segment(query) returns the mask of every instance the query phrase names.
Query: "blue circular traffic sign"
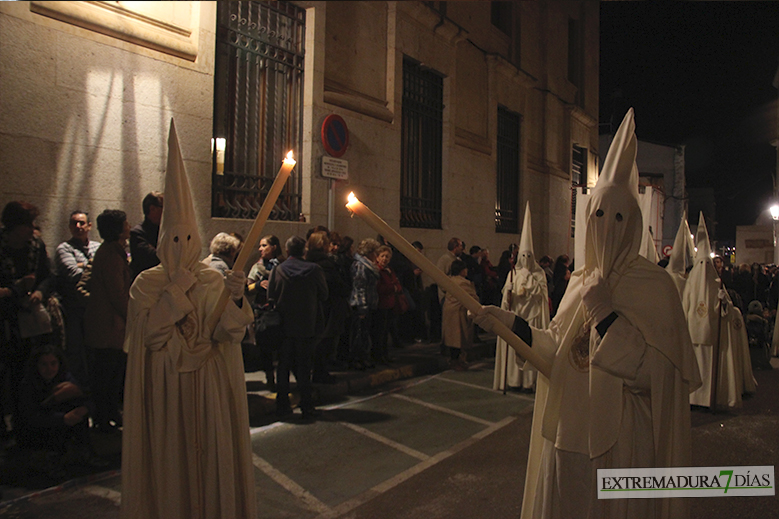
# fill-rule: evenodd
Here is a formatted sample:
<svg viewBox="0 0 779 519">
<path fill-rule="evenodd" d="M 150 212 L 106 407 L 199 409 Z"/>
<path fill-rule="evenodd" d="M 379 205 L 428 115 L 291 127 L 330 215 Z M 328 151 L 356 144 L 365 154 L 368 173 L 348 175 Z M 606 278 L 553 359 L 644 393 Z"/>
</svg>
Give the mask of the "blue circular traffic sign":
<svg viewBox="0 0 779 519">
<path fill-rule="evenodd" d="M 343 118 L 335 114 L 331 114 L 326 117 L 322 125 L 321 133 L 322 143 L 328 154 L 334 157 L 341 157 L 347 151 L 349 140 L 349 133 L 346 123 Z"/>
</svg>

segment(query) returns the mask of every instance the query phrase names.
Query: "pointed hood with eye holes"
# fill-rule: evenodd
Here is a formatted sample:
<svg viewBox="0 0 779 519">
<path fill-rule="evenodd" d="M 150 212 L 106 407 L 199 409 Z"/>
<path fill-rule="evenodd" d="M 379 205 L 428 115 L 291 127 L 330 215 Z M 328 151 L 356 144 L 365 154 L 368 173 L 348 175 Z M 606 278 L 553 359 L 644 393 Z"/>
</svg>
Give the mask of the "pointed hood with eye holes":
<svg viewBox="0 0 779 519">
<path fill-rule="evenodd" d="M 635 132 L 634 115 L 632 107 L 624 118 L 610 147 L 600 176 L 587 205 L 587 223 L 585 253 L 585 271 L 591 271 L 598 267 L 605 279 L 613 273 L 618 276 L 623 274 L 628 265 L 639 255 L 643 231 L 642 217 L 638 201 L 638 172 L 635 162 L 637 143 Z"/>
<path fill-rule="evenodd" d="M 639 255 L 643 231 L 642 218 L 638 201 L 638 174 L 635 160 L 637 147 L 633 112 L 629 109 L 610 147 L 601 175 L 586 207 L 587 222 L 584 265 L 573 273 L 557 313 L 546 330 L 533 330 L 533 341 L 539 338 L 539 347 L 550 338 L 557 344 L 547 395 L 537 391 L 536 407 L 544 413 L 534 413 L 534 422 L 541 419 L 543 437 L 552 442 L 557 449 L 585 454 L 594 459 L 607 453 L 621 439 L 623 433 L 645 435 L 651 427 L 654 466 L 685 466 L 689 465 L 689 392 L 700 386 L 700 377 L 678 292 L 672 280 L 662 268 Z M 598 339 L 583 302 L 584 280 L 595 268 L 600 269 L 611 293 L 611 305 L 617 317 L 613 334 Z M 636 401 L 632 390 L 626 391 L 628 378 L 622 378 L 631 370 L 645 378 L 652 404 L 639 413 L 623 412 L 628 400 Z M 584 327 L 590 328 L 590 364 L 585 376 L 572 360 L 572 352 L 584 336 Z M 629 449 L 615 451 L 614 461 L 629 464 L 630 459 L 619 460 Z M 638 351 L 643 351 L 639 365 L 631 365 Z M 639 335 L 647 347 L 641 348 Z M 631 404 L 633 411 L 642 406 Z M 651 423 L 645 420 L 651 412 Z"/>
<path fill-rule="evenodd" d="M 521 237 L 519 247 L 517 253 L 517 264 L 519 268 L 523 268 L 532 272 L 541 271 L 542 269 L 535 260 L 533 244 L 531 217 L 529 201 L 526 204 L 526 208 Z"/>
<path fill-rule="evenodd" d="M 693 247 L 691 241 L 691 234 L 689 226 L 687 222 L 687 214 L 684 210 L 681 220 L 674 242 L 673 246 L 666 270 L 670 274 L 680 293 L 680 298 L 683 294 L 687 276 L 687 269 L 693 265 Z"/>
<path fill-rule="evenodd" d="M 168 142 L 169 146 L 164 194 L 165 198 L 161 220 L 157 254 L 162 265 L 170 276 L 179 269 L 195 270 L 201 251 L 201 245 L 192 198 L 185 167 L 181 154 L 174 122 L 172 118 Z"/>
<path fill-rule="evenodd" d="M 720 282 L 711 257 L 711 248 L 703 214 L 701 211 L 696 235 L 697 249 L 695 255 L 693 267 L 688 276 L 683 297 L 683 304 L 687 319 L 692 340 L 694 344 L 714 344 L 717 340 L 717 326 L 719 302 L 717 296 L 720 286 Z"/>
</svg>

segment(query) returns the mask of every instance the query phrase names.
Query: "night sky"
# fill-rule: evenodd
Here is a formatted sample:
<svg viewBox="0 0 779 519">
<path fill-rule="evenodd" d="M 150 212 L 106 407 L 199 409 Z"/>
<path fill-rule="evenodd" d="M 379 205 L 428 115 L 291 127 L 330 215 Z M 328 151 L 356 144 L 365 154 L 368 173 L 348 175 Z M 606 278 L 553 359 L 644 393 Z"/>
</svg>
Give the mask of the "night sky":
<svg viewBox="0 0 779 519">
<path fill-rule="evenodd" d="M 776 170 L 776 149 L 769 144 L 776 131 L 776 105 L 779 92 L 772 84 L 779 64 L 779 2 L 764 1 L 696 2 L 645 1 L 641 2 L 602 2 L 600 9 L 600 113 L 601 133 L 608 132 L 610 122 L 614 132 L 630 105 L 635 109 L 636 133 L 639 139 L 664 144 L 686 146 L 686 172 L 688 188 L 714 187 L 717 205 L 717 235 L 711 238 L 723 241 L 735 240 L 735 225 L 751 225 L 770 204 L 772 196 L 772 178 Z M 697 222 L 697 215 L 690 215 L 691 222 Z"/>
</svg>

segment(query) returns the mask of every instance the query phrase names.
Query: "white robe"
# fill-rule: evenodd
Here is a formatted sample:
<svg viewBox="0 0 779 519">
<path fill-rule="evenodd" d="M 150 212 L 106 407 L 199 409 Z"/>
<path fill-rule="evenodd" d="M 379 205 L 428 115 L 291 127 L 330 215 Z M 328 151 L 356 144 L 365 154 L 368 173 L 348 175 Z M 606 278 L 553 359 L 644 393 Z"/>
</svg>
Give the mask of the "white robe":
<svg viewBox="0 0 779 519">
<path fill-rule="evenodd" d="M 539 376 L 531 439 L 522 518 L 653 519 L 683 519 L 687 514 L 685 499 L 597 499 L 596 473 L 598 468 L 669 467 L 691 465 L 689 392 L 700 385 L 699 375 L 677 288 L 664 270 L 638 255 L 644 227 L 638 202 L 638 173 L 635 163 L 637 145 L 631 108 L 626 115 L 610 147 L 600 177 L 587 202 L 584 266 L 573 273 L 557 313 L 546 330 L 532 329 L 532 348 L 552 364 L 550 377 Z M 584 302 L 584 279 L 592 280 L 594 291 L 586 298 L 597 310 L 599 302 L 618 315 L 601 338 Z M 605 301 L 606 290 L 611 301 Z"/>
<path fill-rule="evenodd" d="M 512 312 L 527 321 L 529 325 L 538 328 L 545 328 L 549 322 L 549 304 L 545 273 L 539 267 L 537 271 L 532 272 L 525 268 L 514 268 L 509 274 L 504 287 L 501 308 Z M 518 356 L 513 348 L 509 347 L 503 338 L 498 337 L 496 343 L 495 364 L 493 384 L 493 390 L 505 390 L 505 382 L 510 387 L 534 388 L 537 370 Z M 509 293 L 511 293 L 511 305 L 509 305 Z"/>
<path fill-rule="evenodd" d="M 185 294 L 176 284 L 168 282 L 168 275 L 162 265 L 141 273 L 132 287 L 128 315 L 128 331 L 125 343 L 128 359 L 125 393 L 122 465 L 122 518 L 170 519 L 255 517 L 255 487 L 249 431 L 248 410 L 240 341 L 252 318 L 251 307 L 244 298 L 241 309 L 230 301 L 215 330 L 203 329 L 224 287 L 222 274 L 199 263 L 192 269 L 197 281 Z"/>
<path fill-rule="evenodd" d="M 717 396 L 717 405 L 721 407 L 738 408 L 742 407 L 742 394 L 755 392 L 756 384 L 751 367 L 751 361 L 748 349 L 748 340 L 744 323 L 739 309 L 734 307 L 728 302 L 725 306 L 720 325 L 720 333 L 717 339 L 713 339 L 710 344 L 694 344 L 694 349 L 701 373 L 702 386 L 690 395 L 690 403 L 697 406 L 710 407 L 711 399 L 714 349 L 719 340 L 719 355 Z"/>
<path fill-rule="evenodd" d="M 576 368 L 571 358 L 573 344 L 585 328 L 586 313 L 581 300 L 583 271 L 573 274 L 559 311 L 546 330 L 533 329 L 533 347 L 552 362 L 552 386 L 544 376 L 539 376 L 525 494 L 522 518 L 674 518 L 686 516 L 686 501 L 668 499 L 598 500 L 596 494 L 596 469 L 603 468 L 690 466 L 690 420 L 688 398 L 690 385 L 698 386 L 697 370 L 677 291 L 667 274 L 643 258 L 636 258 L 616 284 L 613 294 L 613 305 L 618 316 L 602 340 L 593 326 L 589 334 L 590 367 L 583 370 Z M 666 306 L 657 306 L 658 299 Z"/>
<path fill-rule="evenodd" d="M 748 356 L 748 344 L 744 344 L 740 329 L 744 329 L 742 316 L 734 307 L 728 296 L 721 302 L 718 296 L 721 287 L 721 283 L 709 258 L 702 253 L 689 274 L 682 300 L 691 337 L 700 371 L 702 386 L 690 395 L 690 404 L 710 408 L 712 396 L 712 385 L 714 351 L 718 350 L 717 383 L 716 405 L 739 409 L 742 404 L 742 394 L 745 388 L 745 375 L 744 356 Z M 752 384 L 751 372 L 746 381 L 747 386 Z"/>
</svg>

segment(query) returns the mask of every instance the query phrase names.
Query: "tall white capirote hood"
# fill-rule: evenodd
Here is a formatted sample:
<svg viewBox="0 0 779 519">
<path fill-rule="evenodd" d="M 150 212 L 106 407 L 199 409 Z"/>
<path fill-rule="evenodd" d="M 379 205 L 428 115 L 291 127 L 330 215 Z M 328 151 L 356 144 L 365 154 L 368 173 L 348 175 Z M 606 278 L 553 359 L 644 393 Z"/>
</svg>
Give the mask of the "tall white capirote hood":
<svg viewBox="0 0 779 519">
<path fill-rule="evenodd" d="M 533 244 L 532 227 L 529 200 L 526 204 L 525 214 L 518 252 L 517 263 L 520 268 L 524 268 L 530 271 L 542 270 L 535 259 Z"/>
<path fill-rule="evenodd" d="M 665 269 L 670 272 L 686 276 L 688 268 L 692 266 L 694 257 L 694 251 L 691 240 L 691 232 L 687 220 L 687 214 L 684 210 L 675 238 L 668 264 Z"/>
<path fill-rule="evenodd" d="M 157 254 L 161 263 L 171 276 L 178 269 L 193 270 L 198 262 L 201 249 L 201 241 L 198 230 L 191 192 L 174 122 L 171 118 L 170 130 L 168 142 L 168 155 L 164 193 L 164 202 L 158 243 Z"/>
<path fill-rule="evenodd" d="M 693 267 L 688 276 L 683 296 L 683 305 L 686 313 L 690 334 L 694 344 L 713 344 L 717 341 L 718 312 L 719 304 L 717 295 L 720 287 L 720 282 L 710 254 L 711 250 L 703 213 L 701 211 L 696 235 L 697 241 L 697 249 Z"/>
<path fill-rule="evenodd" d="M 638 199 L 638 172 L 635 162 L 637 147 L 633 109 L 631 107 L 625 116 L 611 144 L 597 183 L 587 204 L 587 223 L 585 247 L 585 270 L 590 271 L 599 268 L 604 278 L 608 278 L 613 272 L 618 275 L 623 273 L 628 265 L 638 256 L 642 241 L 643 225 Z"/>
</svg>

